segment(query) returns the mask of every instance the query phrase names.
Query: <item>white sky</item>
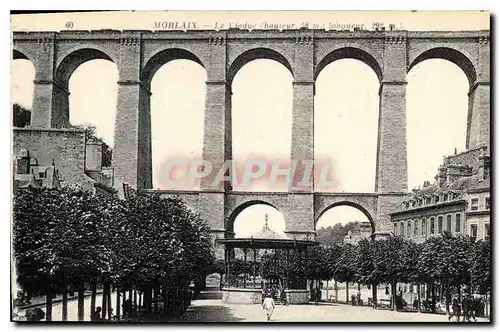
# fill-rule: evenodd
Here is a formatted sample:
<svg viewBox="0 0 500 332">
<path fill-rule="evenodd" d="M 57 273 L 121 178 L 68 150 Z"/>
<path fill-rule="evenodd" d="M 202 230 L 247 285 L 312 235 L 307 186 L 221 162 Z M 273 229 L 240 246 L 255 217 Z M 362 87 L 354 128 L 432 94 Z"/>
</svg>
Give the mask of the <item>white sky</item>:
<svg viewBox="0 0 500 332">
<path fill-rule="evenodd" d="M 316 84 L 315 109 L 315 158 L 330 161 L 332 174 L 336 184 L 334 191 L 374 192 L 378 111 L 378 93 L 379 83 L 373 71 L 366 65 L 356 60 L 344 59 L 328 65 L 319 75 Z M 453 154 L 455 147 L 459 152 L 465 150 L 468 81 L 464 73 L 455 65 L 444 60 L 427 60 L 415 66 L 407 76 L 408 189 L 421 185 L 426 180 L 432 181 L 444 155 Z M 281 64 L 268 60 L 255 60 L 244 66 L 238 73 L 233 82 L 232 116 L 233 120 L 233 159 L 238 161 L 256 157 L 289 159 L 291 138 L 292 76 Z M 161 67 L 152 80 L 153 184 L 155 188 L 162 187 L 159 177 L 161 163 L 170 158 L 201 158 L 202 146 L 206 72 L 199 64 L 185 60 L 175 60 Z M 97 126 L 97 133 L 112 147 L 117 87 L 117 69 L 113 63 L 103 60 L 94 60 L 81 65 L 70 78 L 70 119 L 73 124 L 92 123 Z M 408 30 L 453 30 L 490 28 L 483 15 L 477 15 L 465 24 L 464 18 L 473 16 L 448 15 L 439 20 L 426 20 L 422 26 L 422 13 L 393 14 L 385 12 L 382 21 L 393 22 L 397 17 Z M 264 213 L 269 213 L 270 227 L 281 232 L 284 228 L 283 216 L 272 208 L 264 206 L 253 206 L 243 211 L 237 219 L 234 231 L 247 235 L 261 228 L 264 222 Z M 31 108 L 34 73 L 34 67 L 26 60 L 12 61 L 11 100 Z M 361 212 L 351 207 L 337 207 L 324 214 L 317 226 L 324 226 L 356 220 L 366 220 Z M 36 25 L 46 30 L 58 30 L 69 18 L 56 16 L 42 22 L 43 14 Z M 346 16 L 337 22 L 374 22 L 376 13 L 355 12 L 354 16 Z M 13 28 L 25 26 L 29 18 L 19 16 L 13 23 Z M 99 21 L 100 26 L 87 28 L 105 28 L 102 24 L 119 24 L 111 20 L 94 20 L 90 23 L 87 16 L 86 25 Z M 255 184 L 250 190 L 270 190 L 263 184 Z M 256 17 L 248 16 L 248 21 L 259 21 L 262 17 L 260 12 Z M 328 22 L 332 16 L 327 16 L 317 20 Z M 75 16 L 70 19 L 78 25 L 80 19 Z M 278 21 L 278 16 L 272 16 L 273 20 Z"/>
</svg>

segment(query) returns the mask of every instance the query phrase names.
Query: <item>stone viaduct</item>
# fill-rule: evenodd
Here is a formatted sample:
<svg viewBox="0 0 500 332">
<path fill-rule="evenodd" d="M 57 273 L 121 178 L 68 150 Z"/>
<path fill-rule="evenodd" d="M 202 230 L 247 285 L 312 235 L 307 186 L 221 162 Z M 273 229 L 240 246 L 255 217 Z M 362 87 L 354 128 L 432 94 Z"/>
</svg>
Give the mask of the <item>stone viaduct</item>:
<svg viewBox="0 0 500 332">
<path fill-rule="evenodd" d="M 328 209 L 338 205 L 349 205 L 359 208 L 370 220 L 376 232 L 388 232 L 392 229 L 387 214 L 398 208 L 407 190 L 406 97 L 406 75 L 412 67 L 427 59 L 440 58 L 452 61 L 464 71 L 470 83 L 467 129 L 467 149 L 490 144 L 490 31 L 423 32 L 395 31 L 247 30 L 230 29 L 221 31 L 118 31 L 110 30 L 13 33 L 13 57 L 30 59 L 36 68 L 32 118 L 31 125 L 32 129 L 63 128 L 69 127 L 68 82 L 74 70 L 84 62 L 94 59 L 105 59 L 116 63 L 119 73 L 113 161 L 115 172 L 115 186 L 121 191 L 123 181 L 140 190 L 152 191 L 150 86 L 153 75 L 163 64 L 175 59 L 189 59 L 202 65 L 207 73 L 204 127 L 203 159 L 212 162 L 215 170 L 232 157 L 231 102 L 231 83 L 238 70 L 252 60 L 262 58 L 275 60 L 284 65 L 293 75 L 292 138 L 290 156 L 292 160 L 313 160 L 313 144 L 315 79 L 324 67 L 337 59 L 350 58 L 361 60 L 373 69 L 380 81 L 380 99 L 376 180 L 376 187 L 374 193 L 317 193 L 312 186 L 298 192 L 292 188 L 287 192 L 236 192 L 224 184 L 215 187 L 203 182 L 198 192 L 162 191 L 163 196 L 179 195 L 210 224 L 214 237 L 230 236 L 236 215 L 246 207 L 259 203 L 271 205 L 284 214 L 288 236 L 299 238 L 314 234 L 316 221 Z"/>
</svg>

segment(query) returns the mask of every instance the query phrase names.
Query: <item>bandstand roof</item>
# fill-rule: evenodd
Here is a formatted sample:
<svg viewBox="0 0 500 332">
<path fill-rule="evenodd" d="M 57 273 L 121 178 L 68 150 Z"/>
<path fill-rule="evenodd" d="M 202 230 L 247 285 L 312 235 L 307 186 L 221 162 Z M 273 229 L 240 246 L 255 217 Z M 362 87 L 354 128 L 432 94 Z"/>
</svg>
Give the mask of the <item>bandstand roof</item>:
<svg viewBox="0 0 500 332">
<path fill-rule="evenodd" d="M 219 239 L 218 238 L 217 243 L 223 244 L 227 247 L 233 248 L 252 249 L 304 249 L 309 246 L 314 246 L 320 244 L 316 241 L 307 240 L 285 239 L 264 239 L 250 237 L 250 238 Z"/>
</svg>

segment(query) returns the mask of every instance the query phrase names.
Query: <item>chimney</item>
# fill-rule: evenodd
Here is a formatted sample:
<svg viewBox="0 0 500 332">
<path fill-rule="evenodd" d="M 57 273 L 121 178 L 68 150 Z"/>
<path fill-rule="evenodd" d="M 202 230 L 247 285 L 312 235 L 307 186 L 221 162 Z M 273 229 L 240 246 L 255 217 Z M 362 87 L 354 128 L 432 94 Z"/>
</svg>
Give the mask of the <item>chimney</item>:
<svg viewBox="0 0 500 332">
<path fill-rule="evenodd" d="M 94 139 L 90 139 L 86 142 L 85 149 L 86 147 L 85 154 L 85 166 L 87 170 L 94 171 L 102 171 L 102 142 Z"/>
<path fill-rule="evenodd" d="M 430 186 L 430 182 L 428 181 L 424 181 L 423 186 L 424 188 Z"/>
<path fill-rule="evenodd" d="M 458 164 L 451 164 L 447 166 L 447 171 L 446 175 L 448 183 L 449 182 L 453 182 L 460 178 L 473 175 L 472 174 L 472 169 L 469 167 L 464 165 Z"/>
<path fill-rule="evenodd" d="M 446 182 L 447 176 L 447 167 L 443 165 L 441 165 L 438 170 L 438 174 L 436 177 L 438 184 L 439 188 L 440 187 Z"/>
<path fill-rule="evenodd" d="M 21 149 L 19 155 L 17 158 L 16 173 L 17 174 L 29 174 L 30 172 L 30 158 L 31 160 L 29 153 L 26 149 Z"/>
<path fill-rule="evenodd" d="M 481 155 L 479 158 L 479 175 L 480 179 L 484 179 L 488 177 L 490 174 L 490 156 Z"/>
</svg>

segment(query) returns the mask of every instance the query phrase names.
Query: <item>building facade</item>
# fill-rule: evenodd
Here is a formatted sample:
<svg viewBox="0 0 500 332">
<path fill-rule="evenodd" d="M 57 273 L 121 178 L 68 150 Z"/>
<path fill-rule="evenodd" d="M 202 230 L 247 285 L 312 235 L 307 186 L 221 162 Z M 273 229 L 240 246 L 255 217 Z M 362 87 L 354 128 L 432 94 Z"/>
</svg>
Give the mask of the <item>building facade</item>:
<svg viewBox="0 0 500 332">
<path fill-rule="evenodd" d="M 349 230 L 347 235 L 345 236 L 343 240 L 343 244 L 347 244 L 347 243 L 355 245 L 359 243 L 362 239 L 371 237 L 373 233 L 372 226 L 370 222 L 357 222 L 354 228 Z"/>
<path fill-rule="evenodd" d="M 470 150 L 461 153 L 445 157 L 432 184 L 426 181 L 422 188 L 416 189 L 403 202 L 401 209 L 390 214 L 393 228 L 392 234 L 409 238 L 419 243 L 431 237 L 440 235 L 447 231 L 454 235 L 468 235 L 478 239 L 484 239 L 490 236 L 490 158 L 488 146 Z"/>
</svg>

